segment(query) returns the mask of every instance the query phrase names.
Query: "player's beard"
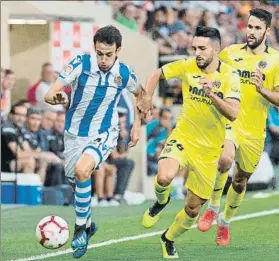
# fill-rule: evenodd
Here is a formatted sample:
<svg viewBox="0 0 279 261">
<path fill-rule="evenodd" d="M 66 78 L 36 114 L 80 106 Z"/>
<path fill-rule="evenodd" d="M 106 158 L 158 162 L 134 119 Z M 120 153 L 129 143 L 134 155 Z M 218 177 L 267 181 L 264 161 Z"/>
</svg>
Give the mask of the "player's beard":
<svg viewBox="0 0 279 261">
<path fill-rule="evenodd" d="M 205 69 L 213 60 L 213 57 L 209 58 L 208 59 L 203 62 L 205 63 L 199 64 L 197 60 L 196 61 L 197 66 L 201 69 Z"/>
<path fill-rule="evenodd" d="M 266 32 L 267 31 L 265 31 L 261 38 L 257 39 L 255 39 L 254 43 L 250 44 L 249 43 L 247 39 L 247 46 L 252 49 L 252 50 L 257 48 L 257 47 L 261 45 L 264 40 Z"/>
</svg>

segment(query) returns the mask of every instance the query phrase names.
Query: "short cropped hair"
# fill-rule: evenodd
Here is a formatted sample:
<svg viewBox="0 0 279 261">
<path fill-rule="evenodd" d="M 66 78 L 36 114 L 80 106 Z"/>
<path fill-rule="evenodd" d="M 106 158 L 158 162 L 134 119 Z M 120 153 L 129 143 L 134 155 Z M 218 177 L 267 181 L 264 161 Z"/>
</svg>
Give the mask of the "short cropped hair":
<svg viewBox="0 0 279 261">
<path fill-rule="evenodd" d="M 93 40 L 95 46 L 97 42 L 104 43 L 110 45 L 116 44 L 116 48 L 118 49 L 122 44 L 122 36 L 119 30 L 115 27 L 110 25 L 111 26 L 106 26 L 99 29 L 94 36 Z"/>
<path fill-rule="evenodd" d="M 272 18 L 272 14 L 268 11 L 260 8 L 257 8 L 250 10 L 250 16 L 253 16 L 261 20 L 262 21 L 264 21 L 267 27 L 270 27 L 271 25 Z"/>
<path fill-rule="evenodd" d="M 204 27 L 199 26 L 196 31 L 195 36 L 198 37 L 203 37 L 210 38 L 212 40 L 219 42 L 220 45 L 221 43 L 221 36 L 219 30 L 217 28 L 209 27 Z"/>
</svg>

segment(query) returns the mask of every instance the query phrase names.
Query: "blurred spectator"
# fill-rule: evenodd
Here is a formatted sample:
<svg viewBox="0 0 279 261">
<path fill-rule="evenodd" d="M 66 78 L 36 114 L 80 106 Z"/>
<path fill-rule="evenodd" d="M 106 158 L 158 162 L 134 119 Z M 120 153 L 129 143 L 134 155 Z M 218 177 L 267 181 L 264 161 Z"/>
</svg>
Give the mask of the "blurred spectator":
<svg viewBox="0 0 279 261">
<path fill-rule="evenodd" d="M 161 153 L 164 147 L 165 141 L 158 143 L 156 147 L 155 154 L 151 155 L 148 155 L 147 158 L 148 163 L 147 172 L 148 176 L 152 176 L 157 174 L 158 170 L 158 161 Z"/>
<path fill-rule="evenodd" d="M 274 22 L 274 30 L 273 28 L 274 32 L 275 38 L 277 42 L 278 45 L 279 43 L 279 11 L 275 13 Z"/>
<path fill-rule="evenodd" d="M 172 123 L 172 116 L 171 111 L 167 108 L 161 108 L 159 116 L 159 120 L 154 120 L 147 125 L 147 153 L 148 157 L 152 157 L 155 156 L 157 149 L 158 145 L 166 140 L 171 131 L 173 126 Z"/>
<path fill-rule="evenodd" d="M 116 171 L 117 171 L 115 166 L 104 161 L 101 165 L 99 170 L 94 171 L 95 190 L 98 198 L 98 206 L 102 207 L 111 206 L 117 206 L 120 204 L 113 198 L 114 192 L 114 186 Z"/>
<path fill-rule="evenodd" d="M 176 48 L 175 49 L 172 53 L 172 54 L 185 55 L 189 54 L 188 51 L 188 49 L 190 46 L 192 38 L 187 36 L 192 34 L 191 33 L 189 30 L 188 31 L 185 25 L 182 21 L 177 21 L 169 27 L 169 33 L 170 37 L 174 43 Z"/>
<path fill-rule="evenodd" d="M 64 143 L 63 134 L 65 122 L 65 113 L 63 112 L 57 112 L 56 120 L 54 121 L 54 125 L 52 134 L 49 141 L 49 150 L 57 155 L 60 159 L 64 160 L 64 154 L 63 156 L 64 147 Z"/>
<path fill-rule="evenodd" d="M 138 31 L 138 27 L 135 19 L 137 14 L 136 15 L 137 10 L 136 6 L 131 2 L 129 2 L 125 4 L 120 8 L 120 11 L 117 16 L 117 21 L 121 24 L 131 29 L 131 30 Z"/>
<path fill-rule="evenodd" d="M 32 154 L 29 153 L 25 148 L 26 145 L 23 139 L 19 136 L 20 130 L 25 122 L 26 118 L 27 109 L 21 104 L 16 104 L 12 106 L 8 121 L 2 125 L 1 136 L 1 151 L 2 149 L 1 157 L 1 171 L 6 172 L 15 172 L 30 173 L 34 173 L 36 164 L 35 160 Z"/>
<path fill-rule="evenodd" d="M 1 108 L 1 112 L 4 112 L 4 114 L 8 114 L 9 108 L 9 100 L 7 91 L 13 89 L 15 84 L 15 75 L 13 71 L 9 69 L 2 71 L 2 68 L 1 70 Z"/>
<path fill-rule="evenodd" d="M 21 99 L 16 103 L 21 104 L 28 109 L 32 107 L 32 105 L 28 100 L 24 99 Z"/>
<path fill-rule="evenodd" d="M 42 114 L 40 109 L 34 108 L 30 108 L 27 112 L 27 116 L 25 126 L 21 130 L 21 135 L 24 141 L 28 141 L 24 147 L 25 151 L 31 152 L 33 156 L 37 159 L 37 173 L 40 175 L 43 185 L 45 182 L 48 164 L 61 164 L 61 160 L 54 154 L 50 152 L 44 152 L 41 147 L 41 143 L 44 138 L 40 130 L 40 126 L 42 118 Z"/>
<path fill-rule="evenodd" d="M 51 138 L 53 130 L 54 123 L 56 120 L 57 113 L 54 111 L 44 111 L 42 117 L 42 119 L 40 129 L 40 133 L 42 137 L 40 141 L 40 146 L 43 152 L 44 151 L 49 151 L 49 142 Z"/>
<path fill-rule="evenodd" d="M 117 147 L 111 154 L 107 162 L 116 166 L 117 172 L 116 179 L 117 177 L 114 193 L 114 198 L 120 203 L 124 203 L 124 194 L 127 188 L 130 177 L 135 165 L 134 161 L 128 158 L 127 154 L 128 148 L 129 136 L 130 132 L 126 128 L 126 123 L 127 119 L 125 114 L 120 113 L 119 116 L 120 133 L 118 141 Z"/>
<path fill-rule="evenodd" d="M 57 75 L 53 68 L 51 63 L 44 63 L 42 67 L 41 79 L 36 83 L 32 86 L 29 89 L 27 93 L 27 99 L 31 104 L 35 105 L 43 110 L 63 111 L 64 109 L 63 105 L 50 105 L 46 103 L 45 104 L 44 97 L 45 95 L 49 89 L 56 79 Z"/>
<path fill-rule="evenodd" d="M 135 16 L 137 27 L 138 29 L 141 34 L 146 34 L 146 30 L 145 27 L 147 20 L 147 11 L 143 8 L 141 6 L 137 6 L 136 14 L 136 18 Z"/>
<path fill-rule="evenodd" d="M 52 65 L 49 63 L 47 63 L 43 65 L 42 76 L 42 78 L 39 84 L 36 89 L 35 95 L 38 107 L 44 110 L 48 110 L 63 111 L 64 109 L 63 105 L 59 104 L 60 105 L 52 105 L 48 104 L 44 101 L 44 97 L 45 95 L 48 91 L 55 80 L 55 70 L 54 72 Z"/>
<path fill-rule="evenodd" d="M 49 73 L 47 72 L 49 67 L 51 67 L 51 63 L 45 63 L 42 65 L 41 78 L 41 79 L 29 88 L 27 94 L 26 99 L 33 105 L 37 105 L 36 92 L 36 91 L 38 87 L 41 83 L 42 81 L 45 82 L 52 81 L 51 78 L 52 78 L 51 73 Z"/>
<path fill-rule="evenodd" d="M 270 156 L 271 159 L 274 164 L 277 165 L 279 164 L 279 106 L 272 106 L 270 109 L 268 118 L 268 122 L 267 126 L 268 130 L 267 131 L 268 133 L 267 138 L 266 151 L 269 152 Z"/>
<path fill-rule="evenodd" d="M 216 27 L 216 23 L 214 18 L 213 13 L 208 10 L 204 10 L 203 12 L 200 20 L 198 26 L 215 27 Z"/>
<path fill-rule="evenodd" d="M 41 136 L 40 145 L 42 151 L 48 151 L 58 156 L 62 163 L 52 163 L 48 164 L 46 177 L 45 186 L 55 186 L 64 184 L 68 184 L 68 180 L 65 176 L 64 165 L 64 155 L 63 157 L 64 146 L 63 133 L 65 121 L 65 113 L 63 112 L 45 111 L 43 114 L 40 132 Z"/>
</svg>

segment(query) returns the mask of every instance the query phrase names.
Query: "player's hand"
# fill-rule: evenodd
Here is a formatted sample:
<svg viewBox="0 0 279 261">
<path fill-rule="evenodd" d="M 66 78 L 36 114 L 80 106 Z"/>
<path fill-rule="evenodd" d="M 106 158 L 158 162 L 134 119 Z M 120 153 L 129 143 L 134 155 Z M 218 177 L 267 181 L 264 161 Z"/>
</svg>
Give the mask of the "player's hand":
<svg viewBox="0 0 279 261">
<path fill-rule="evenodd" d="M 68 97 L 66 93 L 62 91 L 55 93 L 54 97 L 53 95 L 53 100 L 54 104 L 68 104 Z"/>
<path fill-rule="evenodd" d="M 140 137 L 140 133 L 141 127 L 140 125 L 134 124 L 131 130 L 130 136 L 131 140 L 128 145 L 129 148 L 136 146 L 138 142 Z"/>
<path fill-rule="evenodd" d="M 264 89 L 263 84 L 263 74 L 258 68 L 255 73 L 256 74 L 253 74 L 250 80 L 253 85 L 255 85 L 257 92 L 262 93 L 263 89 Z"/>
<path fill-rule="evenodd" d="M 212 80 L 205 77 L 201 77 L 199 81 L 199 85 L 200 85 L 204 88 L 206 96 L 207 94 L 208 96 L 211 92 L 213 87 Z"/>
<path fill-rule="evenodd" d="M 142 96 L 138 98 L 137 103 L 137 107 L 140 112 L 144 114 L 147 114 L 150 109 L 151 111 L 152 105 L 152 97 L 148 97 L 147 95 L 142 95 Z"/>
</svg>

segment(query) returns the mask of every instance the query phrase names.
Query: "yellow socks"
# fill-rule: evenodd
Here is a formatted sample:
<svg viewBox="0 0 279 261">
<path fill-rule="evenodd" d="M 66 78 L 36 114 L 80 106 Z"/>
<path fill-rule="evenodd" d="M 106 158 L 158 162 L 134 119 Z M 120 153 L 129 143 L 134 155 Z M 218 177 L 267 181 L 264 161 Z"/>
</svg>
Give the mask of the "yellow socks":
<svg viewBox="0 0 279 261">
<path fill-rule="evenodd" d="M 167 203 L 169 196 L 171 188 L 171 184 L 166 187 L 164 187 L 158 184 L 157 179 L 157 174 L 154 180 L 155 193 L 159 203 L 162 204 L 163 204 Z"/>
<path fill-rule="evenodd" d="M 224 221 L 229 223 L 237 211 L 237 210 L 241 203 L 245 195 L 245 190 L 240 194 L 239 194 L 233 189 L 232 185 L 231 185 L 228 191 L 224 213 L 223 217 Z"/>
<path fill-rule="evenodd" d="M 220 201 L 222 196 L 225 185 L 228 178 L 228 172 L 224 173 L 217 172 L 215 184 L 214 189 L 212 193 L 209 206 L 211 206 L 208 208 L 214 211 L 214 212 L 218 213 L 220 205 Z"/>
<path fill-rule="evenodd" d="M 176 216 L 174 221 L 172 225 L 169 228 L 166 234 L 166 238 L 169 240 L 174 241 L 174 239 L 178 237 L 185 232 L 191 229 L 191 227 L 194 223 L 196 221 L 197 217 L 193 218 L 189 217 L 183 208 Z"/>
</svg>

